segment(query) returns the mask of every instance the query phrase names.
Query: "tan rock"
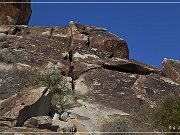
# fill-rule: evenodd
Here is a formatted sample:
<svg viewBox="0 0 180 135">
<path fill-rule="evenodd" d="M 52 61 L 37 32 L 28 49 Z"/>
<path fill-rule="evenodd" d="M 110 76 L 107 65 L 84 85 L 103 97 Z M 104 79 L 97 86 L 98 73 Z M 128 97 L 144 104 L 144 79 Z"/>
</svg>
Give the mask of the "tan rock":
<svg viewBox="0 0 180 135">
<path fill-rule="evenodd" d="M 0 103 L 1 112 L 0 113 L 1 117 L 8 119 L 12 119 L 16 121 L 16 126 L 22 126 L 22 124 L 30 118 L 32 117 L 39 116 L 44 116 L 48 115 L 50 111 L 50 107 L 52 94 L 47 88 L 43 87 L 37 89 L 31 90 L 20 95 L 14 95 L 4 100 Z"/>
</svg>

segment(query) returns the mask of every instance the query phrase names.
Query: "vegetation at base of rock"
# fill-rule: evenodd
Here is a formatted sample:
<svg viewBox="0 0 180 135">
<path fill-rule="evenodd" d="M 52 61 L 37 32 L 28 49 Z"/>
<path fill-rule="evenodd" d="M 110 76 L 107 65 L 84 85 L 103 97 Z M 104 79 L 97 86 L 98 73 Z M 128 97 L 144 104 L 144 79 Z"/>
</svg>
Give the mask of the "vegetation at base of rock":
<svg viewBox="0 0 180 135">
<path fill-rule="evenodd" d="M 16 70 L 15 75 L 16 73 L 15 79 L 16 83 L 21 85 L 24 86 L 23 90 L 27 90 L 36 88 L 41 87 L 46 87 L 51 90 L 51 91 L 53 94 L 52 100 L 51 105 L 52 103 L 52 108 L 55 112 L 59 112 L 64 111 L 68 108 L 68 104 L 67 106 L 66 101 L 65 96 L 71 93 L 73 91 L 70 91 L 66 85 L 66 83 L 64 79 L 63 80 L 63 76 L 54 72 L 52 73 L 44 74 L 36 70 L 30 71 L 20 71 Z"/>
<path fill-rule="evenodd" d="M 133 132 L 133 127 L 132 129 L 131 121 L 127 120 L 129 119 L 124 118 L 121 116 L 114 116 L 109 118 L 108 118 L 104 120 L 103 124 L 101 126 L 101 132 L 111 132 L 111 133 L 113 135 L 116 135 L 118 131 L 119 132 L 125 132 L 123 133 L 118 133 L 119 135 L 123 134 L 121 135 L 127 135 L 131 134 L 126 132 Z M 109 133 L 101 133 L 104 135 L 109 135 Z M 114 133 L 112 133 L 112 132 L 116 132 Z"/>
<path fill-rule="evenodd" d="M 169 97 L 165 99 L 164 100 L 162 105 L 160 106 L 162 107 L 157 108 L 156 112 L 155 110 L 154 120 L 154 124 L 155 128 L 159 129 L 157 130 L 172 132 L 179 132 L 180 130 L 180 114 L 179 116 L 180 112 L 180 96 L 173 96 Z"/>
<path fill-rule="evenodd" d="M 66 95 L 64 94 L 54 94 L 52 98 L 52 99 L 51 103 L 53 108 L 55 112 L 60 112 L 58 113 L 62 112 L 67 111 L 67 109 L 71 108 L 70 107 L 67 103 L 66 99 L 65 98 Z"/>
</svg>

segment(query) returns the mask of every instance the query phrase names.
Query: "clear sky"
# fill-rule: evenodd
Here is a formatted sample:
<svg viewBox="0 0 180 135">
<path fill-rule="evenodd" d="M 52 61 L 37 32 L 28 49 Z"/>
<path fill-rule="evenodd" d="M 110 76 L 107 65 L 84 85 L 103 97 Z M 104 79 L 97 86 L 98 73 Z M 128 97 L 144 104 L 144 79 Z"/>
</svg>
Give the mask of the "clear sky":
<svg viewBox="0 0 180 135">
<path fill-rule="evenodd" d="M 156 66 L 161 67 L 161 63 L 164 58 L 169 58 L 173 59 L 180 60 L 180 3 L 172 4 L 122 4 L 58 4 L 39 4 L 35 3 L 31 5 L 33 11 L 29 25 L 36 26 L 64 26 L 68 25 L 68 22 L 72 20 L 78 22 L 82 24 L 93 25 L 107 28 L 111 32 L 126 40 L 128 44 L 130 52 L 130 58 L 138 60 L 143 62 L 149 64 Z M 32 0 L 34 2 L 41 2 L 52 1 L 52 0 Z M 135 0 L 128 0 L 133 2 L 137 1 Z M 169 0 L 159 0 L 160 2 Z M 177 2 L 180 2 L 180 0 L 173 0 Z M 55 2 L 59 1 L 61 0 L 53 0 Z M 87 0 L 90 1 L 96 1 L 98 0 Z M 76 0 L 69 0 L 71 2 Z M 78 1 L 84 1 L 82 0 L 77 0 Z M 151 2 L 153 0 L 148 0 Z M 144 0 L 137 0 L 140 1 Z M 119 1 L 115 0 L 113 1 Z M 104 1 L 100 0 L 99 1 Z"/>
</svg>

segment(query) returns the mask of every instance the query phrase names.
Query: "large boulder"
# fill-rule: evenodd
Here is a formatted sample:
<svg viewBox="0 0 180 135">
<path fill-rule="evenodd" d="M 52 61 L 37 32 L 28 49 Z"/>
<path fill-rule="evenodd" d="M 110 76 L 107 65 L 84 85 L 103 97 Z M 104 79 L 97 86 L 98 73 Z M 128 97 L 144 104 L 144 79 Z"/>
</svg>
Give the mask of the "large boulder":
<svg viewBox="0 0 180 135">
<path fill-rule="evenodd" d="M 12 126 L 22 126 L 22 124 L 30 118 L 32 117 L 39 116 L 45 116 L 49 114 L 50 113 L 50 109 L 51 103 L 52 94 L 46 87 L 43 87 L 36 89 L 23 93 L 20 94 L 22 95 L 14 95 L 6 99 L 1 101 L 0 104 L 1 112 L 0 110 L 1 120 L 6 121 L 11 121 L 12 123 L 11 127 Z"/>
<path fill-rule="evenodd" d="M 70 22 L 70 24 L 69 26 L 71 30 L 71 43 L 70 45 L 72 53 L 72 56 L 77 53 L 81 55 L 91 55 L 95 57 L 98 57 L 102 59 L 107 59 L 112 57 L 116 57 L 128 59 L 129 57 L 129 52 L 127 44 L 123 39 L 111 33 L 106 31 L 106 29 L 90 26 L 85 26 L 78 24 L 74 22 Z"/>
<path fill-rule="evenodd" d="M 17 2 L 25 2 L 27 3 L 17 3 L 16 4 L 17 0 L 1 0 L 1 2 L 11 2 L 9 3 L 1 3 L 0 6 L 0 25 L 27 25 L 29 21 L 31 14 L 32 10 L 31 12 L 31 7 L 30 5 L 32 4 L 26 2 L 30 2 L 32 1 L 30 0 L 21 0 Z"/>
<path fill-rule="evenodd" d="M 180 84 L 180 61 L 171 59 L 164 59 L 163 62 L 163 72 L 165 76 L 169 78 L 175 82 Z"/>
</svg>

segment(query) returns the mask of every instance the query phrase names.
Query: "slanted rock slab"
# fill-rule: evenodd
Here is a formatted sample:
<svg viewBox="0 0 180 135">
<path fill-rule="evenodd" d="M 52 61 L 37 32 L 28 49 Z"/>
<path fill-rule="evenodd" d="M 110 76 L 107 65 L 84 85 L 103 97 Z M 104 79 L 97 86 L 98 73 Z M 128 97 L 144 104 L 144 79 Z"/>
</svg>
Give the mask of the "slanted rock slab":
<svg viewBox="0 0 180 135">
<path fill-rule="evenodd" d="M 1 101 L 0 106 L 1 109 L 0 116 L 7 119 L 12 119 L 15 121 L 15 125 L 18 126 L 22 126 L 22 124 L 30 118 L 33 117 L 40 116 L 44 116 L 48 115 L 50 111 L 50 107 L 51 103 L 52 94 L 46 87 L 42 87 L 37 89 L 31 90 L 20 95 L 14 95 L 5 100 Z"/>
<path fill-rule="evenodd" d="M 150 65 L 146 64 L 143 63 L 135 60 L 130 59 L 128 60 L 129 59 L 124 59 L 113 57 L 113 58 L 105 60 L 104 67 L 105 68 L 111 70 L 115 70 L 123 72 L 127 72 L 141 75 L 146 75 L 151 73 L 162 74 L 162 71 L 160 69 Z"/>
</svg>

